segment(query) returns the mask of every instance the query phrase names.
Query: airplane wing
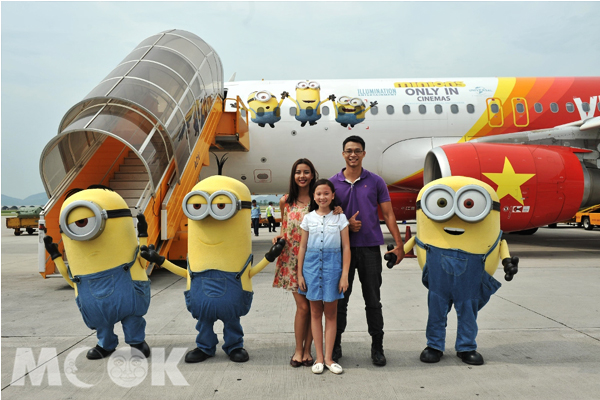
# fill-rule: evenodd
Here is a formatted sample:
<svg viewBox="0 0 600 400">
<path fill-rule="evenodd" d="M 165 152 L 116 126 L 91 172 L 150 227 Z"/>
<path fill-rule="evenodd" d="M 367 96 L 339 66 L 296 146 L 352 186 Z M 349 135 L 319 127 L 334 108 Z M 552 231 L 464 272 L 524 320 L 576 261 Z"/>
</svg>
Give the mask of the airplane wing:
<svg viewBox="0 0 600 400">
<path fill-rule="evenodd" d="M 592 153 L 584 158 L 591 159 L 598 159 L 600 156 L 597 147 L 600 142 L 600 117 L 596 117 L 584 120 L 581 120 L 547 129 L 536 130 L 505 134 L 476 138 L 469 142 L 490 143 L 520 144 L 543 145 L 553 145 L 573 147 L 584 149 L 583 152 Z"/>
</svg>

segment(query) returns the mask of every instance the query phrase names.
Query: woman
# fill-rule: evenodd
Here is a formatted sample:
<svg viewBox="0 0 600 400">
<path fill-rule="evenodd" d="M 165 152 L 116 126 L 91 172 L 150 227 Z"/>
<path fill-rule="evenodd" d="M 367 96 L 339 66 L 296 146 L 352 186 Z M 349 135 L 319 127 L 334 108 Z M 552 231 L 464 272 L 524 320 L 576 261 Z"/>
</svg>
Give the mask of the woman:
<svg viewBox="0 0 600 400">
<path fill-rule="evenodd" d="M 290 360 L 290 365 L 295 368 L 302 366 L 312 366 L 314 362 L 311 352 L 312 336 L 310 322 L 310 305 L 305 296 L 298 293 L 297 264 L 300 240 L 302 234 L 300 225 L 304 217 L 308 212 L 313 186 L 318 178 L 318 174 L 313 165 L 308 159 L 302 158 L 294 163 L 291 172 L 289 193 L 280 199 L 281 221 L 282 221 L 281 234 L 273 239 L 273 243 L 283 237 L 286 241 L 286 245 L 277 260 L 275 278 L 272 287 L 279 287 L 292 292 L 296 303 L 296 311 L 294 323 L 296 346 L 295 351 Z"/>
</svg>

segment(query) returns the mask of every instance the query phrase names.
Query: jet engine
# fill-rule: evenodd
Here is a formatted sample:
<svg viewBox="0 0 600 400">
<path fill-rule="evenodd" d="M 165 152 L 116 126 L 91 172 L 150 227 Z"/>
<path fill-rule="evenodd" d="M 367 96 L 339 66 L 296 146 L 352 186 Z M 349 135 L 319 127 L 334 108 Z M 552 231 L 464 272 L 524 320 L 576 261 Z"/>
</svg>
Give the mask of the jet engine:
<svg viewBox="0 0 600 400">
<path fill-rule="evenodd" d="M 513 144 L 473 143 L 457 143 L 434 148 L 426 156 L 423 175 L 425 184 L 436 179 L 449 176 L 466 176 L 475 178 L 490 184 L 497 192 L 500 198 L 501 226 L 504 232 L 525 230 L 571 219 L 580 208 L 600 203 L 600 169 L 587 169 L 576 153 L 585 153 L 590 151 L 569 147 Z"/>
</svg>

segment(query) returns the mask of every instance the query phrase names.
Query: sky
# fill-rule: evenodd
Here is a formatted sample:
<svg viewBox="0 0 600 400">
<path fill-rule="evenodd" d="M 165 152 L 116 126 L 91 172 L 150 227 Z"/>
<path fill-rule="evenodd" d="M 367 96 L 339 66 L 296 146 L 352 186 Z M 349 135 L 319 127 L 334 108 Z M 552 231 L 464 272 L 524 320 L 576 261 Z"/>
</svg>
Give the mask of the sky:
<svg viewBox="0 0 600 400">
<path fill-rule="evenodd" d="M 600 2 L 210 2 L 1 2 L 1 194 L 21 198 L 44 191 L 39 172 L 39 161 L 43 148 L 56 134 L 62 116 L 92 89 L 132 50 L 147 37 L 169 29 L 182 29 L 192 32 L 210 44 L 221 57 L 226 81 L 236 72 L 236 81 L 267 79 L 398 78 L 445 78 L 503 76 L 598 76 L 600 61 L 597 32 L 600 15 Z"/>
</svg>

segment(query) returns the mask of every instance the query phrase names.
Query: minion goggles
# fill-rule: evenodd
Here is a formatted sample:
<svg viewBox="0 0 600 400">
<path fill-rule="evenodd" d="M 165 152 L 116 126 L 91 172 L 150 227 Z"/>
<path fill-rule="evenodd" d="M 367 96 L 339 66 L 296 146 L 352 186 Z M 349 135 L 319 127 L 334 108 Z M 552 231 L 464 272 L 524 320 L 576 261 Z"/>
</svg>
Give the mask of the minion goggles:
<svg viewBox="0 0 600 400">
<path fill-rule="evenodd" d="M 59 218 L 60 233 L 63 233 L 72 240 L 81 241 L 85 241 L 94 239 L 100 235 L 104 230 L 107 219 L 111 218 L 132 217 L 131 209 L 104 210 L 98 205 L 91 201 L 81 200 L 77 200 L 65 207 Z M 68 217 L 72 210 L 81 207 L 89 209 L 95 216 L 72 222 L 71 224 L 68 224 Z"/>
<path fill-rule="evenodd" d="M 205 218 L 209 215 L 218 220 L 226 220 L 233 217 L 240 209 L 251 209 L 251 202 L 247 201 L 240 201 L 233 193 L 223 190 L 219 190 L 210 195 L 208 193 L 201 191 L 194 191 L 187 194 L 184 198 L 182 204 L 183 212 L 189 219 L 196 220 L 201 220 Z M 227 196 L 232 203 L 212 203 L 216 197 L 222 195 Z M 187 203 L 195 195 L 201 196 L 207 203 Z"/>
<path fill-rule="evenodd" d="M 421 200 L 416 202 L 416 210 L 421 209 L 428 218 L 437 222 L 444 222 L 456 215 L 462 220 L 466 222 L 477 222 L 482 220 L 493 210 L 500 212 L 500 203 L 492 200 L 490 194 L 482 187 L 475 185 L 468 185 L 460 188 L 457 192 L 445 185 L 440 184 L 429 187 L 423 194 Z"/>
</svg>

